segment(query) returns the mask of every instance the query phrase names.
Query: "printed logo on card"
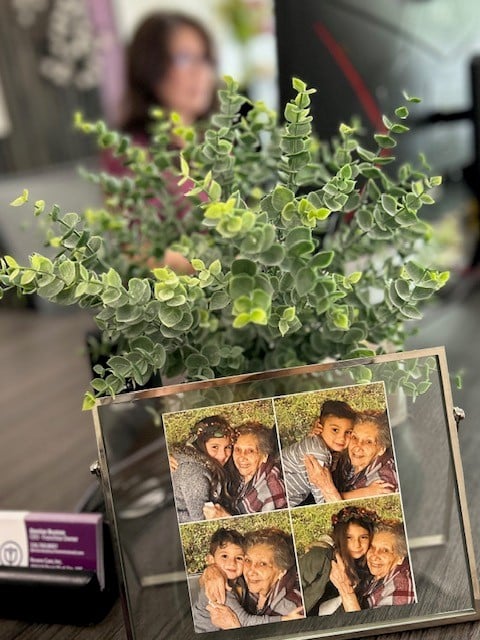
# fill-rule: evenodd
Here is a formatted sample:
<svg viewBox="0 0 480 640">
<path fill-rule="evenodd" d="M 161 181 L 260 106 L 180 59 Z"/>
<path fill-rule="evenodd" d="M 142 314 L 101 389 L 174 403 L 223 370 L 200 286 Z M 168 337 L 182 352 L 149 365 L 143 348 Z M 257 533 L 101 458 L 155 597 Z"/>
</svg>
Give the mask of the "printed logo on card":
<svg viewBox="0 0 480 640">
<path fill-rule="evenodd" d="M 0 564 L 11 566 L 21 566 L 23 554 L 22 549 L 15 541 L 9 540 L 2 544 L 0 548 Z"/>
</svg>

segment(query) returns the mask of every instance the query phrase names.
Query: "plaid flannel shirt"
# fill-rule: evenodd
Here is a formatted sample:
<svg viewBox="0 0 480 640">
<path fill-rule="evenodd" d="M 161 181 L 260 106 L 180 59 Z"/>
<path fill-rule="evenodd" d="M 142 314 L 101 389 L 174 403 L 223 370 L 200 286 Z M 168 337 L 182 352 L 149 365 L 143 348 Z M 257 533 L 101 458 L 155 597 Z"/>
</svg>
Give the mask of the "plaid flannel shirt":
<svg viewBox="0 0 480 640">
<path fill-rule="evenodd" d="M 411 604 L 416 601 L 414 588 L 408 561 L 406 557 L 402 564 L 396 567 L 386 576 L 379 580 L 372 579 L 368 585 L 363 597 L 366 607 L 370 608 L 374 608 L 387 605 L 400 605 Z"/>
<path fill-rule="evenodd" d="M 335 470 L 334 480 L 338 485 L 340 491 L 344 492 L 366 487 L 379 480 L 387 483 L 392 486 L 391 493 L 398 492 L 398 480 L 392 451 L 389 449 L 382 455 L 374 458 L 372 462 L 364 469 L 355 474 L 347 455 L 345 456 Z"/>
<path fill-rule="evenodd" d="M 297 608 L 303 605 L 296 568 L 293 567 L 288 570 L 284 576 L 277 581 L 268 595 L 265 603 L 261 610 L 257 610 L 258 598 L 258 594 L 248 593 L 247 600 L 247 608 L 258 615 L 263 615 L 278 616 L 287 615 Z"/>
<path fill-rule="evenodd" d="M 237 509 L 240 514 L 255 513 L 283 508 L 287 506 L 285 487 L 281 471 L 279 467 L 275 464 L 273 460 L 268 459 L 265 463 L 262 463 L 254 477 L 249 482 L 241 484 L 237 501 Z"/>
</svg>

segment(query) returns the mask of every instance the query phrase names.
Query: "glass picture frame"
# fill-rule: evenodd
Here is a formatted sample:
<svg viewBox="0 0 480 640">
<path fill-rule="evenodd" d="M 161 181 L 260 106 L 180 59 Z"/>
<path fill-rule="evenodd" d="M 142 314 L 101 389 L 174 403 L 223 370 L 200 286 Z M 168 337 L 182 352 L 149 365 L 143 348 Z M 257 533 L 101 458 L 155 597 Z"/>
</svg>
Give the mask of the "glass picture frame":
<svg viewBox="0 0 480 640">
<path fill-rule="evenodd" d="M 353 360 L 318 364 L 191 383 L 174 384 L 98 400 L 93 411 L 98 450 L 101 481 L 117 559 L 127 640 L 201 639 L 208 637 L 236 639 L 348 638 L 479 619 L 480 599 L 447 360 L 443 346 Z M 293 470 L 286 462 L 295 444 L 319 437 L 314 424 L 330 402 L 347 404 L 356 413 L 350 427 L 345 417 L 333 425 L 344 427 L 344 440 L 330 441 L 324 417 L 322 439 L 327 456 L 319 465 L 334 477 L 333 488 L 343 489 L 333 497 L 325 488 L 296 497 Z M 325 540 L 331 545 L 340 523 L 351 538 L 360 513 L 373 523 L 353 580 L 345 568 L 343 588 L 337 594 L 330 573 L 320 597 L 308 596 L 312 569 L 308 553 L 314 548 L 314 558 Z M 203 493 L 193 464 L 188 489 L 175 476 L 179 469 L 192 446 L 211 433 L 217 448 L 229 449 L 221 461 L 237 482 L 228 485 L 234 497 L 227 510 L 219 492 L 189 516 L 185 505 Z M 224 631 L 215 624 L 227 624 L 222 607 L 199 587 L 199 578 L 208 567 L 221 565 L 213 544 L 226 530 L 239 535 L 235 558 L 243 564 L 229 580 L 241 608 L 228 620 L 235 626 Z M 230 444 L 217 424 L 201 421 L 220 415 L 232 428 Z M 255 484 L 263 471 L 276 465 L 276 483 Z M 378 550 L 381 542 L 395 560 L 382 569 Z M 337 566 L 340 543 L 337 537 L 327 567 Z M 310 458 L 308 481 L 324 473 Z M 377 447 L 367 467 L 358 463 L 369 447 Z M 252 476 L 248 455 L 254 452 L 260 461 Z M 262 565 L 272 568 L 270 577 L 260 587 Z M 373 418 L 383 423 L 384 435 L 371 431 Z M 285 587 L 287 574 L 293 577 L 279 599 L 272 598 Z M 207 516 L 218 503 L 223 508 L 210 520 Z M 285 544 L 273 534 L 285 539 L 291 554 L 278 552 Z M 262 444 L 258 431 L 246 422 L 269 434 Z M 337 595 L 337 609 L 330 604 L 329 594 Z M 207 605 L 220 610 L 209 616 Z M 288 617 L 296 604 L 297 618 Z M 270 456 L 261 458 L 266 446 Z M 257 494 L 248 493 L 254 483 Z"/>
</svg>

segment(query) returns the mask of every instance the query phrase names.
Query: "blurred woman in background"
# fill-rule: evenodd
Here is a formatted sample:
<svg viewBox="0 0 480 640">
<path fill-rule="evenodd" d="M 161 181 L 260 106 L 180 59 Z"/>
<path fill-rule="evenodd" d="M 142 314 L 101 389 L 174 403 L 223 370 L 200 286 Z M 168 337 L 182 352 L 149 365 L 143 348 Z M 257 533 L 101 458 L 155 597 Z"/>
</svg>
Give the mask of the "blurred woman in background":
<svg viewBox="0 0 480 640">
<path fill-rule="evenodd" d="M 159 106 L 169 112 L 178 112 L 184 124 L 189 125 L 208 117 L 216 105 L 217 66 L 212 39 L 204 27 L 194 18 L 178 12 L 158 11 L 147 16 L 138 26 L 127 50 L 126 71 L 126 88 L 120 127 L 124 131 L 138 139 L 147 142 L 151 132 L 152 120 L 151 109 Z"/>
<path fill-rule="evenodd" d="M 155 121 L 152 110 L 160 108 L 164 111 L 165 117 L 174 112 L 178 114 L 183 125 L 193 125 L 205 119 L 215 110 L 217 90 L 217 67 L 213 41 L 205 28 L 194 18 L 175 11 L 158 11 L 148 15 L 137 27 L 126 52 L 125 89 L 118 128 L 130 137 L 134 145 L 153 149 L 152 140 Z M 167 148 L 174 153 L 162 170 L 155 197 L 147 201 L 158 213 L 160 220 L 172 216 L 176 219 L 183 219 L 191 209 L 191 202 L 184 196 L 193 186 L 189 179 L 179 186 L 179 177 L 168 166 L 176 165 L 183 141 L 172 133 Z M 192 273 L 191 264 L 179 253 L 167 248 L 162 257 L 158 256 L 151 237 L 143 237 L 132 251 L 132 262 L 152 269 L 166 264 L 178 273 Z M 102 154 L 101 163 L 103 171 L 112 176 L 119 177 L 130 176 L 131 172 L 126 157 L 120 153 L 108 149 Z M 137 221 L 133 219 L 130 223 L 136 225 Z"/>
</svg>

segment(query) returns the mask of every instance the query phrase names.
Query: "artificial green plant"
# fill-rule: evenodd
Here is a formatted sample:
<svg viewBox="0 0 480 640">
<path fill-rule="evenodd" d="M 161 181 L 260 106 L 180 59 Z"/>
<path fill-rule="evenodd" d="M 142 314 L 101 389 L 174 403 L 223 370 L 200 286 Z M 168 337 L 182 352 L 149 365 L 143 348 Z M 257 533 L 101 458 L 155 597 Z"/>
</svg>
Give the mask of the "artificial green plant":
<svg viewBox="0 0 480 640">
<path fill-rule="evenodd" d="M 202 130 L 183 126 L 174 114 L 167 118 L 157 109 L 155 133 L 148 148 L 135 147 L 129 137 L 109 130 L 103 122 L 86 123 L 77 115 L 77 127 L 97 137 L 99 146 L 125 158 L 130 174 L 119 178 L 100 173 L 87 176 L 100 184 L 105 196 L 104 209 L 62 214 L 56 205 L 46 213 L 50 221 L 49 243 L 58 249 L 53 259 L 35 252 L 26 266 L 7 255 L 0 262 L 0 292 L 13 288 L 26 295 L 34 293 L 54 303 L 90 308 L 112 354 L 105 365 L 98 364 L 83 406 L 89 409 L 99 396 L 120 394 L 129 381 L 142 386 L 155 372 L 166 378 L 180 374 L 188 381 L 317 362 L 326 358 L 346 359 L 403 349 L 411 321 L 421 319 L 421 305 L 446 283 L 449 275 L 419 263 L 418 254 L 431 229 L 418 215 L 424 205 L 433 205 L 432 188 L 441 183 L 422 162 L 418 168 L 408 163 L 389 171 L 398 137 L 406 134 L 411 97 L 390 118 L 384 117 L 385 131 L 375 135 L 370 149 L 361 142 L 358 125 L 341 123 L 337 138 L 322 143 L 313 134 L 310 107 L 312 92 L 300 79 L 292 80 L 296 95 L 285 107 L 283 124 L 277 123 L 277 114 L 260 102 L 251 103 L 245 116 L 238 115 L 246 100 L 233 80 L 227 77 L 225 87 L 219 91 L 219 111 Z M 184 254 L 194 270 L 181 275 L 159 263 L 168 247 Z M 188 193 L 190 210 L 178 218 L 179 182 Z M 182 140 L 181 152 L 171 147 L 172 136 Z M 42 200 L 33 204 L 37 215 L 45 213 Z M 22 204 L 28 199 L 26 191 L 14 204 Z"/>
</svg>

